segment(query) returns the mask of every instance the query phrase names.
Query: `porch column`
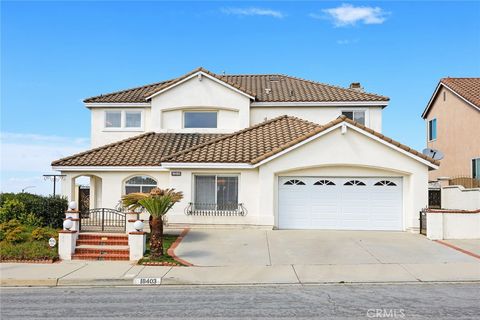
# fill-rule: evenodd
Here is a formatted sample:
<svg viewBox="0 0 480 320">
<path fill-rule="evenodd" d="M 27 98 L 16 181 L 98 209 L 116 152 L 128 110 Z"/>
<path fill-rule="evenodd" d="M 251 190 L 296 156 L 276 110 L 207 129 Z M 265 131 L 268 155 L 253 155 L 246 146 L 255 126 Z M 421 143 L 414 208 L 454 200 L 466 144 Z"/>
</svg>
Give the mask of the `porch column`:
<svg viewBox="0 0 480 320">
<path fill-rule="evenodd" d="M 134 227 L 134 223 L 138 220 L 139 220 L 143 222 L 145 221 L 143 219 L 139 219 L 140 214 L 136 212 L 127 212 L 126 215 L 126 233 L 128 234 L 133 231 L 136 231 Z"/>
<path fill-rule="evenodd" d="M 146 232 L 140 231 L 133 231 L 128 233 L 129 253 L 130 261 L 137 261 L 143 258 L 144 253 L 146 249 Z"/>
<path fill-rule="evenodd" d="M 76 240 L 78 233 L 77 231 L 73 230 L 62 230 L 58 232 L 60 233 L 59 234 L 58 253 L 61 260 L 70 260 L 72 259 L 72 255 L 75 251 L 76 244 Z"/>
<path fill-rule="evenodd" d="M 72 221 L 73 223 L 73 227 L 70 229 L 73 231 L 80 231 L 80 213 L 78 210 L 74 209 L 70 209 L 65 212 L 65 220 L 68 219 Z"/>
</svg>

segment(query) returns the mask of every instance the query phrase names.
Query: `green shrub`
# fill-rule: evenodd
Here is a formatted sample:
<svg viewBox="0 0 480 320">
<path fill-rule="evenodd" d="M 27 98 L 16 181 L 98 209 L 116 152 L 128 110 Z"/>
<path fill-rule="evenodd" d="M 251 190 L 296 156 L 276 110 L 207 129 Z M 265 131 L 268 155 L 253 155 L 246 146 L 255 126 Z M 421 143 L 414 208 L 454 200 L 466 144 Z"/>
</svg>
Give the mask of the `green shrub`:
<svg viewBox="0 0 480 320">
<path fill-rule="evenodd" d="M 2 204 L 0 208 L 0 223 L 6 222 L 11 220 L 14 219 L 19 219 L 20 216 L 26 212 L 26 208 L 24 203 L 18 200 L 19 199 L 11 198 L 13 199 L 8 199 L 3 203 Z"/>
<path fill-rule="evenodd" d="M 28 226 L 39 227 L 43 225 L 43 219 L 42 217 L 38 217 L 33 213 L 24 213 L 20 215 L 19 219 L 23 224 Z"/>
<path fill-rule="evenodd" d="M 11 243 L 18 243 L 23 242 L 27 240 L 29 235 L 25 227 L 21 226 L 15 227 L 17 228 L 12 229 L 5 233 L 5 241 Z"/>
<path fill-rule="evenodd" d="M 65 197 L 57 196 L 43 196 L 26 193 L 20 193 L 16 194 L 12 193 L 2 193 L 0 196 L 0 222 L 4 222 L 13 218 L 20 219 L 25 223 L 34 223 L 35 226 L 49 226 L 55 228 L 61 228 L 63 223 L 64 213 L 68 206 L 68 202 Z M 24 210 L 14 217 L 10 208 L 12 206 L 10 200 L 16 200 L 24 204 Z M 3 213 L 5 205 L 7 211 Z M 18 214 L 16 210 L 14 214 Z M 29 215 L 30 213 L 34 216 Z"/>
<path fill-rule="evenodd" d="M 27 242 L 19 244 L 6 243 L 5 241 L 0 242 L 0 256 L 2 260 L 44 260 L 57 259 L 58 257 L 57 250 L 54 248 L 50 248 L 47 241 L 43 241 Z"/>
<path fill-rule="evenodd" d="M 42 227 L 38 227 L 33 230 L 31 234 L 31 238 L 36 241 L 48 241 L 48 239 L 52 238 L 52 237 L 56 239 L 58 238 L 58 231 L 54 229 L 45 227 L 41 228 Z"/>
</svg>

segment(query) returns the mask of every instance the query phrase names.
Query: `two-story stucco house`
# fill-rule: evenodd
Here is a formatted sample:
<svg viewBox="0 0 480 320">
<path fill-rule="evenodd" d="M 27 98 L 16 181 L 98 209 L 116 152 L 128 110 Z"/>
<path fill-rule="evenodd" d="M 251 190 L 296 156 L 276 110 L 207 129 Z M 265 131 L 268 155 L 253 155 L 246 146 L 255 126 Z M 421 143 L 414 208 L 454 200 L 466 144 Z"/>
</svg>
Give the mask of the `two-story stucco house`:
<svg viewBox="0 0 480 320">
<path fill-rule="evenodd" d="M 348 89 L 284 75 L 219 75 L 200 68 L 178 78 L 86 99 L 85 104 L 91 111 L 93 149 L 55 161 L 51 165 L 67 177 L 62 185 L 63 193 L 71 200 L 78 200 L 75 179 L 80 176 L 90 176 L 91 207 L 116 207 L 122 195 L 130 192 L 147 191 L 156 186 L 184 191 L 184 199 L 174 206 L 168 217 L 169 224 L 246 226 L 291 229 L 418 230 L 418 211 L 427 205 L 428 171 L 438 168 L 438 162 L 382 134 L 382 113 L 389 99 L 383 96 L 364 92 L 358 83 Z"/>
<path fill-rule="evenodd" d="M 441 151 L 444 155 L 440 168 L 429 172 L 429 179 L 434 182 L 439 178 L 467 177 L 480 179 L 480 78 L 441 78 L 421 117 L 426 121 L 427 139 L 427 147 Z"/>
</svg>

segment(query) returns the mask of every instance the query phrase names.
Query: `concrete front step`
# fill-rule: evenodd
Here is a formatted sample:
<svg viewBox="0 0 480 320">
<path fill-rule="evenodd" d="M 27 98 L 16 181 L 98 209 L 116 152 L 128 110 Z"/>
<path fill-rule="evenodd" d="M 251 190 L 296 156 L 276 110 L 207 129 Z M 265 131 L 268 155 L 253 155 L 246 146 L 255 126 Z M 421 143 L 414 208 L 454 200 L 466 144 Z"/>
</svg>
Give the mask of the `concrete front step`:
<svg viewBox="0 0 480 320">
<path fill-rule="evenodd" d="M 78 240 L 98 240 L 105 241 L 109 240 L 120 241 L 128 241 L 128 235 L 124 234 L 116 234 L 96 233 L 86 233 L 81 232 L 79 235 Z"/>
<path fill-rule="evenodd" d="M 80 232 L 77 241 L 75 251 L 71 258 L 74 260 L 129 260 L 129 256 L 128 235 L 123 234 Z"/>
<path fill-rule="evenodd" d="M 128 245 L 128 238 L 124 239 L 109 239 L 105 240 L 97 239 L 81 239 L 77 240 L 77 246 L 83 245 L 87 245 L 108 246 L 123 246 Z"/>
<path fill-rule="evenodd" d="M 90 260 L 109 261 L 128 261 L 129 259 L 129 254 L 104 254 L 84 253 L 76 253 L 72 255 L 72 260 Z"/>
</svg>

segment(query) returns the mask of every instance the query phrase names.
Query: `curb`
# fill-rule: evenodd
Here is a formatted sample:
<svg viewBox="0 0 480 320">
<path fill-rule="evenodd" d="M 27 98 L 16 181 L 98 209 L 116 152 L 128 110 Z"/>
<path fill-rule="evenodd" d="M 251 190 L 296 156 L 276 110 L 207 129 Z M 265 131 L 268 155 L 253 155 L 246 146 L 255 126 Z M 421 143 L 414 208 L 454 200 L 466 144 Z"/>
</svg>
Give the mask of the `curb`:
<svg viewBox="0 0 480 320">
<path fill-rule="evenodd" d="M 182 230 L 182 231 L 180 235 L 178 236 L 176 240 L 170 247 L 167 251 L 167 254 L 171 256 L 174 260 L 186 266 L 193 266 L 193 264 L 176 256 L 175 252 L 174 251 L 178 246 L 186 235 L 187 235 L 190 230 L 191 229 L 187 227 Z"/>
<path fill-rule="evenodd" d="M 443 245 L 458 251 L 470 256 L 474 257 L 475 258 L 480 259 L 480 255 L 478 255 L 474 253 L 461 248 L 449 243 L 439 240 L 433 240 L 436 242 Z"/>
</svg>

